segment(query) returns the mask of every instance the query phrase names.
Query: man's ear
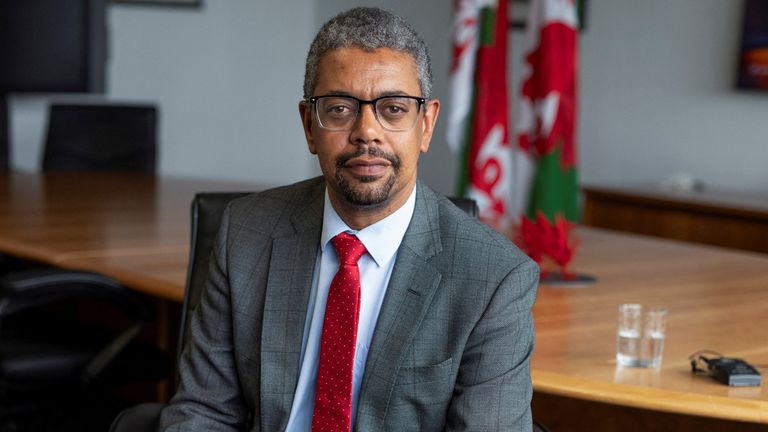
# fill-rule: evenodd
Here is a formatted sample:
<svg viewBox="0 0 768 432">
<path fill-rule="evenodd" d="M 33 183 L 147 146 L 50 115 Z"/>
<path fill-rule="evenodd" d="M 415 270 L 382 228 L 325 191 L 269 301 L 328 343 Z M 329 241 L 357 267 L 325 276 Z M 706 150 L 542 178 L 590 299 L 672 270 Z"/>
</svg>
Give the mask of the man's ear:
<svg viewBox="0 0 768 432">
<path fill-rule="evenodd" d="M 425 104 L 423 108 L 424 112 L 423 118 L 421 119 L 422 125 L 422 139 L 420 149 L 421 153 L 426 153 L 428 151 L 430 143 L 434 130 L 435 125 L 439 114 L 440 106 L 440 101 L 437 99 L 430 99 Z"/>
<path fill-rule="evenodd" d="M 298 106 L 303 128 L 309 151 L 313 154 L 317 154 L 317 153 L 312 132 L 312 128 L 314 120 L 312 116 L 312 107 L 306 100 L 300 101 Z"/>
</svg>

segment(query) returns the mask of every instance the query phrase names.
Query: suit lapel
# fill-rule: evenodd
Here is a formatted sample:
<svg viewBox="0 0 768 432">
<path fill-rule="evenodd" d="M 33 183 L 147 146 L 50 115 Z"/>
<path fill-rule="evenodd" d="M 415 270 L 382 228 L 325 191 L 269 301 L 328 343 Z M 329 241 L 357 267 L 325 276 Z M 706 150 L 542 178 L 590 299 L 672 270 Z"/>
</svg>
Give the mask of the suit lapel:
<svg viewBox="0 0 768 432">
<path fill-rule="evenodd" d="M 323 187 L 319 187 L 312 194 L 301 196 L 308 202 L 296 211 L 290 218 L 293 230 L 282 235 L 278 234 L 273 240 L 264 307 L 264 320 L 262 324 L 261 374 L 262 425 L 281 425 L 279 429 L 284 429 L 289 416 L 297 381 L 308 298 L 310 293 L 322 225 Z"/>
<path fill-rule="evenodd" d="M 357 418 L 358 428 L 364 430 L 381 428 L 382 413 L 386 412 L 390 395 L 405 354 L 410 346 L 416 331 L 424 317 L 439 284 L 442 275 L 427 261 L 441 250 L 439 227 L 433 193 L 418 183 L 416 205 L 413 216 L 399 249 L 397 258 L 377 322 L 367 361 L 358 408 Z"/>
</svg>

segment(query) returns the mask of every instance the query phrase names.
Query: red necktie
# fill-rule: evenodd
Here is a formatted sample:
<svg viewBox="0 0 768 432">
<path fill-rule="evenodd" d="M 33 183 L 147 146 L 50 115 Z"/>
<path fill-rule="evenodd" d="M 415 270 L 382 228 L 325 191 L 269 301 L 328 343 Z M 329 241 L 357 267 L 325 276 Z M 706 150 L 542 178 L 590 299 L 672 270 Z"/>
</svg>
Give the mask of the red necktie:
<svg viewBox="0 0 768 432">
<path fill-rule="evenodd" d="M 327 300 L 321 339 L 320 357 L 314 409 L 312 421 L 312 430 L 326 432 L 349 432 L 351 426 L 353 370 L 360 304 L 360 276 L 357 261 L 366 251 L 365 247 L 356 236 L 343 232 L 331 239 L 339 258 L 339 269 L 331 283 Z"/>
</svg>

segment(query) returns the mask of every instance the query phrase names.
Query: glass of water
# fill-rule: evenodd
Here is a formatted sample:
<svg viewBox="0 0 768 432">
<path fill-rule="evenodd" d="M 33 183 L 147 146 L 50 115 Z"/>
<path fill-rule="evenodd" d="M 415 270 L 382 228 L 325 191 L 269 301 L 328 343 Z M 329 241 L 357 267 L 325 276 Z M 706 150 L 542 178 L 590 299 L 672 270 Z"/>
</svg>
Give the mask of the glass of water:
<svg viewBox="0 0 768 432">
<path fill-rule="evenodd" d="M 645 309 L 639 304 L 621 304 L 618 309 L 617 349 L 616 354 L 617 364 L 621 366 L 652 368 L 661 366 L 665 333 L 667 309 L 657 307 Z"/>
</svg>

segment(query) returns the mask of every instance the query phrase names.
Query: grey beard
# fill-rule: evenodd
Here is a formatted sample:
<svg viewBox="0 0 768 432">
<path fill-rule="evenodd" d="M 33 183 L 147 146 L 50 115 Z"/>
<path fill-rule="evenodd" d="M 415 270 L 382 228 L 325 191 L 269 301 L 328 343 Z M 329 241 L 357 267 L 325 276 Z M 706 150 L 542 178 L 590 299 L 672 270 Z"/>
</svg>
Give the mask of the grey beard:
<svg viewBox="0 0 768 432">
<path fill-rule="evenodd" d="M 377 147 L 369 146 L 366 148 L 361 147 L 354 153 L 341 154 L 337 157 L 335 178 L 338 186 L 346 201 L 351 204 L 361 207 L 376 207 L 382 205 L 389 199 L 391 190 L 399 174 L 401 162 L 398 156 L 385 153 Z M 341 169 L 348 160 L 366 154 L 375 157 L 383 158 L 389 161 L 392 165 L 394 172 L 387 178 L 385 183 L 379 187 L 372 190 L 356 190 L 341 174 Z M 360 182 L 367 183 L 375 181 L 377 177 L 361 177 Z"/>
<path fill-rule="evenodd" d="M 390 192 L 396 180 L 396 173 L 389 176 L 384 184 L 380 187 L 370 190 L 358 190 L 351 186 L 338 170 L 336 173 L 336 179 L 338 186 L 347 202 L 356 206 L 363 207 L 376 207 L 381 205 L 387 201 L 390 195 Z M 375 177 L 364 177 L 359 180 L 366 183 L 374 181 Z"/>
</svg>

